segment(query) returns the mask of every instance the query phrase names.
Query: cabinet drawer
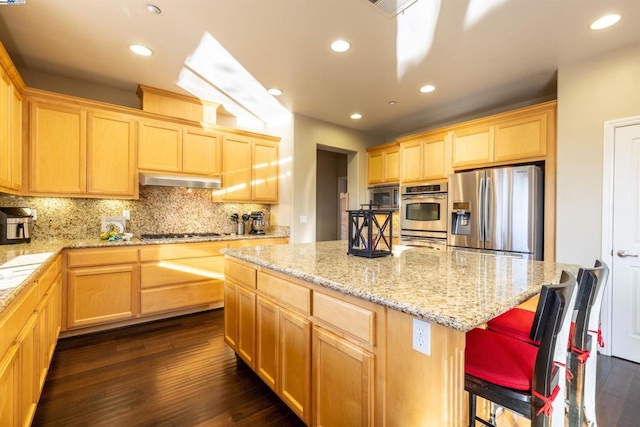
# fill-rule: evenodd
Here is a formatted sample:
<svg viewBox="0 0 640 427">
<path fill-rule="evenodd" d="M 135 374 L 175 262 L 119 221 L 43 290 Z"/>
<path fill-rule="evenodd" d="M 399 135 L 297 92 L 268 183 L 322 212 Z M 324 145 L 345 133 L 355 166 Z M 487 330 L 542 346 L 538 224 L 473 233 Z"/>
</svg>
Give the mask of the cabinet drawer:
<svg viewBox="0 0 640 427">
<path fill-rule="evenodd" d="M 313 316 L 318 319 L 344 331 L 357 338 L 375 346 L 375 313 L 371 311 L 326 295 L 314 291 L 313 302 Z"/>
<path fill-rule="evenodd" d="M 224 300 L 224 285 L 222 281 L 214 280 L 209 281 L 182 285 L 162 287 L 142 290 L 141 301 L 141 311 L 142 315 L 174 310 L 207 304 L 218 301 Z"/>
<path fill-rule="evenodd" d="M 107 249 L 99 249 L 91 250 L 85 249 L 68 252 L 68 256 L 67 260 L 68 268 L 72 268 L 89 266 L 106 265 L 118 264 L 137 263 L 138 259 L 138 250 L 134 248 L 111 248 Z"/>
<path fill-rule="evenodd" d="M 207 257 L 184 259 L 180 259 L 148 263 L 141 266 L 141 287 L 146 288 L 212 279 L 218 279 L 222 280 L 224 277 L 224 256 L 211 256 Z"/>
<path fill-rule="evenodd" d="M 225 263 L 225 276 L 233 280 L 238 283 L 251 288 L 256 289 L 256 271 L 255 269 L 227 259 Z"/>
<path fill-rule="evenodd" d="M 162 260 L 203 257 L 221 255 L 220 250 L 229 246 L 227 242 L 205 242 L 201 243 L 172 244 L 147 246 L 140 249 L 140 258 L 141 262 L 157 261 Z"/>
<path fill-rule="evenodd" d="M 41 299 L 59 274 L 61 270 L 61 258 L 59 255 L 54 261 L 45 271 L 38 280 L 38 298 Z"/>
<path fill-rule="evenodd" d="M 296 309 L 304 313 L 309 314 L 310 310 L 311 294 L 311 290 L 306 288 L 279 278 L 262 272 L 258 272 L 257 281 L 257 289 L 274 298 L 280 302 L 287 304 Z"/>
</svg>

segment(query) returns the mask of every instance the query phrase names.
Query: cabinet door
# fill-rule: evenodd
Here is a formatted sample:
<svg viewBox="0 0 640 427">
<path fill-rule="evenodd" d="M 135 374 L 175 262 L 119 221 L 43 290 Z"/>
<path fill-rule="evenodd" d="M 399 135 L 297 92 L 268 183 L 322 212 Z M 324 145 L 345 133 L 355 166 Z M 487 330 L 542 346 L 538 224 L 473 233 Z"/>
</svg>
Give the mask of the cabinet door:
<svg viewBox="0 0 640 427">
<path fill-rule="evenodd" d="M 0 187 L 11 188 L 12 182 L 12 173 L 11 169 L 12 165 L 12 142 L 10 136 L 11 115 L 10 102 L 11 82 L 6 72 L 0 67 Z"/>
<path fill-rule="evenodd" d="M 251 169 L 252 163 L 252 148 L 251 139 L 247 137 L 231 135 L 226 135 L 223 140 L 222 179 L 222 185 L 226 190 L 222 197 L 226 201 L 251 201 L 251 181 L 252 173 Z"/>
<path fill-rule="evenodd" d="M 384 175 L 384 181 L 389 183 L 392 182 L 399 182 L 400 176 L 400 160 L 399 147 L 394 147 L 386 150 L 384 154 L 384 168 L 385 166 Z"/>
<path fill-rule="evenodd" d="M 20 380 L 19 406 L 20 420 L 20 424 L 25 427 L 30 426 L 35 412 L 39 394 L 37 373 L 39 372 L 38 363 L 38 354 L 37 313 L 34 312 L 25 326 L 17 341 L 20 347 L 20 372 L 19 376 Z"/>
<path fill-rule="evenodd" d="M 374 369 L 373 355 L 345 340 L 319 327 L 314 327 L 313 335 L 313 425 L 326 426 L 373 426 Z"/>
<path fill-rule="evenodd" d="M 369 185 L 376 184 L 384 182 L 384 174 L 383 151 L 373 151 L 367 153 L 367 181 Z"/>
<path fill-rule="evenodd" d="M 187 173 L 211 176 L 217 176 L 221 174 L 220 165 L 220 151 L 221 147 L 219 135 L 194 128 L 186 128 L 183 134 L 183 153 L 182 172 Z"/>
<path fill-rule="evenodd" d="M 13 343 L 7 350 L 4 355 L 0 355 L 0 425 L 5 426 L 18 426 L 20 421 L 18 389 L 19 381 L 19 347 L 17 343 Z"/>
<path fill-rule="evenodd" d="M 168 122 L 152 121 L 141 121 L 138 122 L 138 130 L 139 134 L 138 143 L 138 168 L 143 170 L 175 172 L 181 172 L 182 168 L 182 126 Z"/>
<path fill-rule="evenodd" d="M 18 90 L 12 86 L 10 103 L 11 105 L 11 123 L 10 128 L 11 144 L 11 155 L 12 163 L 11 167 L 12 183 L 11 188 L 18 191 L 22 189 L 22 138 L 23 134 L 22 123 L 22 97 Z"/>
<path fill-rule="evenodd" d="M 277 392 L 276 383 L 278 376 L 279 333 L 279 309 L 278 305 L 270 300 L 260 296 L 257 299 L 257 325 L 256 332 L 257 336 L 256 351 L 256 372 L 264 381 L 270 387 Z"/>
<path fill-rule="evenodd" d="M 251 368 L 255 370 L 255 324 L 256 302 L 256 293 L 238 285 L 238 330 L 237 353 Z"/>
<path fill-rule="evenodd" d="M 278 144 L 270 141 L 258 140 L 254 140 L 252 148 L 252 200 L 259 202 L 278 202 Z"/>
<path fill-rule="evenodd" d="M 117 266 L 74 269 L 68 271 L 67 314 L 67 324 L 69 328 L 101 324 L 136 317 L 139 313 L 139 268 L 135 265 L 117 265 Z"/>
<path fill-rule="evenodd" d="M 238 286 L 227 280 L 225 281 L 224 304 L 224 341 L 235 351 L 237 351 L 238 325 Z"/>
<path fill-rule="evenodd" d="M 97 195 L 134 197 L 137 189 L 137 183 L 135 171 L 135 145 L 136 141 L 135 120 L 125 115 L 119 115 L 96 112 L 90 112 L 88 116 L 87 151 L 87 193 Z"/>
<path fill-rule="evenodd" d="M 446 146 L 446 136 L 441 137 L 434 140 L 426 140 L 424 143 L 424 160 L 423 158 L 424 165 L 423 172 L 425 172 L 423 176 L 425 180 L 447 179 L 447 173 L 445 160 Z"/>
<path fill-rule="evenodd" d="M 281 308 L 279 317 L 280 339 L 281 339 L 279 352 L 280 356 L 279 393 L 285 403 L 308 425 L 311 419 L 310 407 L 311 395 L 311 324 L 307 319 L 291 311 Z"/>
<path fill-rule="evenodd" d="M 495 126 L 495 156 L 494 160 L 498 162 L 504 161 L 542 157 L 546 155 L 547 137 L 547 113 L 544 113 L 520 118 L 500 123 Z"/>
<path fill-rule="evenodd" d="M 414 141 L 401 144 L 401 182 L 413 182 L 422 180 L 422 154 L 423 146 L 422 141 Z"/>
<path fill-rule="evenodd" d="M 493 158 L 494 130 L 493 126 L 484 126 L 482 127 L 456 130 L 453 137 L 452 164 L 453 168 L 462 168 L 472 166 L 487 164 L 493 162 Z"/>
<path fill-rule="evenodd" d="M 80 194 L 85 193 L 86 187 L 86 111 L 72 105 L 60 104 L 51 104 L 35 101 L 31 103 L 30 140 L 30 161 L 29 166 L 30 180 L 29 184 L 31 192 L 38 193 L 73 194 Z"/>
<path fill-rule="evenodd" d="M 43 389 L 49 365 L 49 343 L 47 319 L 51 316 L 48 312 L 53 306 L 49 306 L 49 299 L 51 295 L 48 291 L 40 300 L 36 309 L 38 314 L 37 319 L 37 368 L 34 374 L 36 377 L 37 383 L 36 390 L 40 391 Z"/>
</svg>

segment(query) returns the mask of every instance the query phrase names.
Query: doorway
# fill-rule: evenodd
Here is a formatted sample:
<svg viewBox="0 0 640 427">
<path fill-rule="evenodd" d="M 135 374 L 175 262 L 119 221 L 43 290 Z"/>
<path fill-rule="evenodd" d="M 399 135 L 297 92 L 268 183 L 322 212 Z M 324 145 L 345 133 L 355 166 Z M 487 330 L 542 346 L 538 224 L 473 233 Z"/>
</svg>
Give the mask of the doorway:
<svg viewBox="0 0 640 427">
<path fill-rule="evenodd" d="M 340 239 L 340 194 L 346 192 L 347 184 L 347 154 L 335 152 L 317 148 L 317 155 L 316 184 L 316 242 L 327 241 Z"/>
<path fill-rule="evenodd" d="M 610 344 L 607 354 L 640 363 L 640 117 L 606 122 L 605 130 L 603 189 L 603 258 L 610 268 L 610 278 L 606 291 L 606 297 L 603 307 L 603 330 L 607 344 L 607 337 Z"/>
</svg>

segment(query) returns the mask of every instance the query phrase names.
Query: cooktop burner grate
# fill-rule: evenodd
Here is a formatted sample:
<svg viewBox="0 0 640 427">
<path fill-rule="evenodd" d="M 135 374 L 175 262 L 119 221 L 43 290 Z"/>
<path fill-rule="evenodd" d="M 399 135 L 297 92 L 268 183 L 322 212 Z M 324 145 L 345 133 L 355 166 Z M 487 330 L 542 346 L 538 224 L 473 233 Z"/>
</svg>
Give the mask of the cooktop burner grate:
<svg viewBox="0 0 640 427">
<path fill-rule="evenodd" d="M 177 233 L 155 234 L 141 234 L 140 238 L 144 240 L 165 239 L 182 239 L 204 237 L 214 237 L 221 236 L 221 233 L 209 232 L 202 232 L 200 233 Z"/>
</svg>

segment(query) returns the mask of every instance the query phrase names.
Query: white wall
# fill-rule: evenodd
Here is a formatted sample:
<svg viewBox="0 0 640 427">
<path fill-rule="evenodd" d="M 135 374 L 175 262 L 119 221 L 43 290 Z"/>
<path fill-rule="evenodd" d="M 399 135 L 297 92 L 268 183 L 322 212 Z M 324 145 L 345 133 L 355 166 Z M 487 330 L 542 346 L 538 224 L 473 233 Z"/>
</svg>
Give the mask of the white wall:
<svg viewBox="0 0 640 427">
<path fill-rule="evenodd" d="M 316 153 L 318 145 L 345 153 L 350 152 L 347 162 L 348 186 L 350 208 L 356 208 L 361 203 L 366 203 L 366 147 L 384 143 L 384 138 L 375 136 L 348 128 L 300 115 L 294 115 L 293 193 L 293 214 L 291 226 L 291 241 L 295 243 L 300 242 L 314 242 L 316 231 Z M 300 224 L 300 216 L 307 216 L 307 224 Z"/>
<path fill-rule="evenodd" d="M 563 66 L 558 70 L 557 191 L 556 261 L 563 262 L 590 265 L 601 256 L 603 147 L 604 122 L 613 119 L 640 115 L 640 43 L 598 57 Z"/>
</svg>

